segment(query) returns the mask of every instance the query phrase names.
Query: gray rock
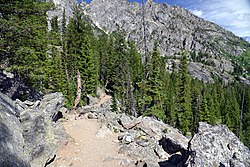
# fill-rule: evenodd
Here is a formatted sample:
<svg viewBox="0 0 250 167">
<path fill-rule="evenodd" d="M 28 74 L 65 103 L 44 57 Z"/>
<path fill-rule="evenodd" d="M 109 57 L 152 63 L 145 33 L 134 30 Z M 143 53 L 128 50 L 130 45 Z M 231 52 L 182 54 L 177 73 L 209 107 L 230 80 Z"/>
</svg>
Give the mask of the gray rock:
<svg viewBox="0 0 250 167">
<path fill-rule="evenodd" d="M 69 110 L 67 108 L 63 107 L 58 110 L 62 113 L 62 115 L 65 117 Z"/>
<path fill-rule="evenodd" d="M 22 135 L 22 129 L 19 121 L 15 113 L 16 113 L 15 109 L 14 104 L 10 99 L 1 93 L 0 94 L 0 166 L 15 167 L 29 167 L 30 165 L 28 161 L 28 152 L 23 148 L 25 148 L 25 144 L 24 139 Z"/>
<path fill-rule="evenodd" d="M 2 108 L 3 108 L 7 109 L 4 111 L 7 112 L 11 115 L 19 116 L 20 115 L 20 111 L 16 108 L 18 108 L 17 106 L 7 95 L 3 94 L 0 92 L 0 97 Z"/>
<path fill-rule="evenodd" d="M 74 0 L 52 0 L 56 7 L 55 9 L 47 12 L 48 28 L 50 31 L 51 29 L 51 22 L 53 18 L 57 16 L 58 17 L 58 21 L 60 29 L 62 28 L 62 24 L 63 14 L 64 9 L 65 9 L 66 23 L 67 25 L 68 23 L 70 18 L 73 14 L 73 8 L 76 4 L 76 1 Z M 49 1 L 51 0 L 47 0 L 45 1 Z"/>
<path fill-rule="evenodd" d="M 139 161 L 136 162 L 136 167 L 146 167 L 147 165 L 148 164 L 144 161 L 139 160 Z"/>
<path fill-rule="evenodd" d="M 25 97 L 29 100 L 37 100 L 41 98 L 41 94 L 37 90 L 33 90 L 28 87 L 22 82 L 20 78 L 17 77 L 12 74 L 0 69 L 0 92 L 15 100 L 16 99 Z"/>
<path fill-rule="evenodd" d="M 134 134 L 126 134 L 123 136 L 122 143 L 127 144 L 134 142 L 135 138 Z"/>
<path fill-rule="evenodd" d="M 105 112 L 100 118 L 102 122 L 104 122 L 111 131 L 116 132 L 124 132 L 125 130 L 119 122 L 120 115 L 113 112 Z"/>
<path fill-rule="evenodd" d="M 246 167 L 250 166 L 250 150 L 245 146 L 243 144 L 237 137 L 234 133 L 233 133 L 224 125 L 213 126 L 205 123 L 199 123 L 199 133 L 195 134 L 191 142 L 191 150 L 195 152 L 195 156 L 194 160 L 195 166 L 219 166 L 221 162 L 226 166 L 242 166 Z"/>
<path fill-rule="evenodd" d="M 51 94 L 45 95 L 40 103 L 39 107 L 39 111 L 40 110 L 50 115 L 51 121 L 52 119 L 55 123 L 59 118 L 62 118 L 62 113 L 58 110 L 63 107 L 65 99 L 64 98 L 62 94 L 63 93 L 53 93 Z"/>
<path fill-rule="evenodd" d="M 79 109 L 79 115 L 83 115 L 87 113 L 92 111 L 93 110 L 93 106 L 87 105 L 88 106 L 84 106 Z"/>
<path fill-rule="evenodd" d="M 92 113 L 88 113 L 87 116 L 88 119 L 97 119 L 98 118 L 96 114 Z"/>
<path fill-rule="evenodd" d="M 54 157 L 56 151 L 59 146 L 66 142 L 67 136 L 59 122 L 57 123 L 53 122 L 54 119 L 52 113 L 59 113 L 60 108 L 64 105 L 64 100 L 61 93 L 55 93 L 53 94 L 47 95 L 42 99 L 38 108 L 36 109 L 31 109 L 23 111 L 20 117 L 21 125 L 23 129 L 23 133 L 22 134 L 24 138 L 26 146 L 25 148 L 28 153 L 28 159 L 32 166 L 36 167 L 44 166 L 50 159 Z"/>
<path fill-rule="evenodd" d="M 88 105 L 94 105 L 98 103 L 99 101 L 100 100 L 96 97 L 90 96 L 92 95 L 87 95 L 88 101 Z"/>
<path fill-rule="evenodd" d="M 134 159 L 138 159 L 149 162 L 154 163 L 158 163 L 159 159 L 159 158 L 156 154 L 154 150 L 155 148 L 155 143 L 151 142 L 149 146 L 145 147 L 138 147 L 138 145 L 134 142 L 133 142 L 129 144 L 123 144 L 121 145 L 118 153 L 120 154 L 124 154 L 129 156 L 130 157 Z"/>
<path fill-rule="evenodd" d="M 163 56 L 178 56 L 180 51 L 184 50 L 193 52 L 196 56 L 189 60 L 196 62 L 200 62 L 207 65 L 205 67 L 205 72 L 199 73 L 195 73 L 190 69 L 195 77 L 207 81 L 212 81 L 210 67 L 215 70 L 220 69 L 230 74 L 234 67 L 230 59 L 226 57 L 227 54 L 237 56 L 244 52 L 245 49 L 249 47 L 249 43 L 234 35 L 233 33 L 226 30 L 211 22 L 206 21 L 196 16 L 189 11 L 181 7 L 175 6 L 171 6 L 165 3 L 156 3 L 150 0 L 145 5 L 145 13 L 140 3 L 133 3 L 126 0 L 92 0 L 91 4 L 82 3 L 82 8 L 85 13 L 97 27 L 108 33 L 110 33 L 119 29 L 124 30 L 127 34 L 127 38 L 134 41 L 142 55 L 144 52 L 144 43 L 143 20 L 145 21 L 145 26 L 147 38 L 147 46 L 149 51 L 152 51 L 156 40 L 159 41 L 159 50 Z M 219 76 L 223 76 L 223 72 L 218 70 Z M 201 52 L 201 60 L 197 60 L 197 56 L 198 58 Z M 225 77 L 222 78 L 229 82 Z M 145 14 L 143 19 L 143 13 Z"/>
<path fill-rule="evenodd" d="M 131 126 L 128 125 L 130 125 L 132 121 L 131 117 L 127 115 L 124 113 L 122 113 L 118 120 L 119 124 L 122 126 L 126 129 L 127 129 Z"/>
<path fill-rule="evenodd" d="M 23 103 L 28 106 L 29 106 L 29 107 L 34 105 L 34 102 L 28 101 L 30 100 L 25 100 Z"/>
<path fill-rule="evenodd" d="M 40 105 L 32 102 L 22 102 L 18 99 L 15 103 L 10 99 L 4 95 L 0 93 L 0 161 L 0 166 L 27 167 L 25 166 L 39 167 L 44 166 L 50 159 L 54 157 L 55 152 L 60 145 L 66 142 L 67 136 L 62 127 L 59 123 L 53 122 L 52 114 L 57 113 L 63 104 L 64 100 L 59 93 L 52 94 L 45 96 Z M 16 109 L 21 108 L 20 112 Z"/>
</svg>

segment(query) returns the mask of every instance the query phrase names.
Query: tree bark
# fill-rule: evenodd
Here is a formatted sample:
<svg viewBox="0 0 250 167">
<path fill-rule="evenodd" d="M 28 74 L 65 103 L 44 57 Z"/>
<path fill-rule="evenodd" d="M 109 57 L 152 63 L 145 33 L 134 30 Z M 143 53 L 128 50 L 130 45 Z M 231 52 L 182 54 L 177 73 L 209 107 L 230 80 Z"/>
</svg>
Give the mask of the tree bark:
<svg viewBox="0 0 250 167">
<path fill-rule="evenodd" d="M 74 106 L 74 107 L 72 108 L 76 110 L 80 102 L 81 98 L 82 89 L 81 82 L 81 76 L 79 71 L 78 69 L 77 76 L 77 93 Z"/>
</svg>

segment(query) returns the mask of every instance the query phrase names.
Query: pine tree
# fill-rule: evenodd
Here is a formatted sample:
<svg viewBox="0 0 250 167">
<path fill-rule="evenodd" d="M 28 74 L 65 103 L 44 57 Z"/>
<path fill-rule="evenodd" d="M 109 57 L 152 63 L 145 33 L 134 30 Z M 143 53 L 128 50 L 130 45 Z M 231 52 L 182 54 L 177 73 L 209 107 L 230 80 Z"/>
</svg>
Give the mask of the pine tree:
<svg viewBox="0 0 250 167">
<path fill-rule="evenodd" d="M 149 108 L 150 114 L 152 114 L 161 119 L 164 121 L 166 120 L 165 112 L 163 108 L 164 96 L 163 92 L 164 92 L 163 86 L 163 82 L 164 72 L 166 71 L 162 71 L 165 70 L 163 63 L 161 60 L 160 54 L 157 48 L 159 46 L 158 45 L 156 42 L 152 53 L 150 54 L 152 55 L 150 60 L 149 63 L 149 75 L 148 84 L 149 88 L 147 91 L 147 95 L 150 96 L 151 101 L 149 105 L 152 108 Z"/>
<path fill-rule="evenodd" d="M 56 17 L 53 17 L 51 21 L 51 31 L 50 31 L 48 36 L 50 37 L 48 37 L 49 43 L 50 45 L 59 46 L 61 45 L 61 35 L 59 31 L 58 19 L 57 15 Z"/>
<path fill-rule="evenodd" d="M 89 94 L 95 95 L 96 90 L 98 82 L 98 73 L 97 60 L 94 54 L 94 50 L 93 45 L 95 39 L 91 25 L 86 20 L 86 19 L 78 6 L 76 6 L 74 10 L 74 17 L 70 20 L 65 37 L 66 42 L 67 60 L 68 60 L 67 64 L 68 78 L 69 82 L 73 82 L 76 87 L 76 79 L 77 71 L 80 71 L 82 80 L 82 84 L 83 91 L 82 96 L 82 100 L 79 104 L 84 104 L 87 102 L 86 95 Z M 75 96 L 74 93 L 77 90 L 73 89 L 68 89 L 74 92 L 69 92 L 70 96 Z M 69 97 L 70 100 L 73 97 Z"/>
<path fill-rule="evenodd" d="M 1 37 L 0 41 L 1 49 L 0 54 L 1 59 L 3 57 L 6 65 L 11 68 L 11 70 L 21 78 L 22 78 L 25 83 L 30 86 L 37 89 L 44 89 L 46 85 L 47 81 L 46 74 L 46 61 L 47 40 L 47 27 L 46 12 L 53 6 L 49 3 L 43 2 L 38 1 L 25 0 L 21 1 L 9 1 L 1 4 L 0 7 L 1 14 L 0 18 L 1 26 L 0 24 Z"/>
<path fill-rule="evenodd" d="M 231 130 L 236 134 L 238 134 L 238 130 L 240 123 L 240 107 L 238 102 L 237 102 L 235 89 L 234 86 L 231 90 L 231 110 L 230 110 L 231 112 L 229 114 L 231 120 L 231 124 L 230 129 Z"/>
<path fill-rule="evenodd" d="M 208 123 L 210 123 L 210 113 L 208 104 L 208 100 L 206 99 L 208 99 L 208 95 L 206 90 L 203 90 L 203 95 L 201 107 L 200 121 Z M 206 88 L 207 87 L 203 88 L 206 89 Z"/>
<path fill-rule="evenodd" d="M 105 85 L 106 79 L 107 73 L 106 75 L 107 68 L 106 64 L 107 58 L 107 52 L 108 36 L 106 34 L 102 34 L 98 37 L 97 44 L 97 52 L 99 53 L 97 53 L 99 57 L 99 64 L 98 62 L 99 66 L 97 67 L 99 67 L 98 71 L 99 77 L 99 79 L 98 79 L 101 85 Z"/>
<path fill-rule="evenodd" d="M 193 127 L 192 132 L 196 132 L 199 125 L 201 113 L 201 104 L 202 100 L 201 89 L 201 82 L 197 81 L 193 79 L 192 82 L 192 111 L 193 118 L 192 127 Z"/>
<path fill-rule="evenodd" d="M 179 99 L 178 118 L 178 128 L 185 134 L 188 132 L 190 132 L 190 130 L 192 123 L 192 119 L 191 96 L 191 89 L 189 73 L 188 68 L 188 62 L 187 55 L 184 51 L 182 54 L 182 55 L 180 67 L 180 83 L 179 87 L 180 87 Z"/>
<path fill-rule="evenodd" d="M 242 133 L 241 131 L 244 144 L 248 146 L 249 148 L 250 146 L 250 136 L 249 138 L 250 134 L 250 86 L 246 86 L 246 84 L 244 88 L 245 90 L 245 99 L 243 105 L 243 120 Z"/>
</svg>

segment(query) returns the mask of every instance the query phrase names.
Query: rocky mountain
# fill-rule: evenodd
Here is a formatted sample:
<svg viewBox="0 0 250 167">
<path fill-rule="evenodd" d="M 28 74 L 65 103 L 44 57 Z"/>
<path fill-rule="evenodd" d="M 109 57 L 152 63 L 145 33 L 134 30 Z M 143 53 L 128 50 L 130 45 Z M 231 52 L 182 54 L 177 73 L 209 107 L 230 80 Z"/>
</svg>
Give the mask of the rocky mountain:
<svg viewBox="0 0 250 167">
<path fill-rule="evenodd" d="M 58 22 L 61 24 L 62 23 L 63 13 L 65 10 L 65 16 L 68 23 L 69 19 L 73 14 L 73 8 L 76 4 L 76 0 L 53 0 L 53 2 L 55 6 L 55 8 L 47 13 L 48 17 L 47 19 L 48 21 L 48 26 L 49 30 L 51 30 L 51 26 L 50 22 L 52 18 L 56 16 L 58 17 Z M 50 2 L 48 0 L 46 1 Z"/>
<path fill-rule="evenodd" d="M 144 27 L 145 29 L 146 43 L 148 52 L 151 52 L 155 41 L 159 43 L 159 49 L 162 55 L 168 59 L 166 68 L 171 72 L 173 64 L 178 64 L 178 59 L 180 51 L 185 50 L 191 53 L 190 62 L 190 74 L 195 77 L 206 82 L 214 82 L 214 76 L 217 76 L 227 82 L 231 81 L 235 78 L 231 75 L 234 71 L 235 64 L 231 61 L 230 56 L 239 56 L 250 47 L 249 43 L 234 35 L 232 32 L 228 31 L 213 23 L 202 19 L 196 16 L 189 11 L 179 6 L 171 6 L 165 3 L 158 4 L 150 0 L 147 1 L 144 7 L 140 4 L 135 2 L 129 2 L 126 0 L 92 0 L 89 4 L 85 3 L 81 3 L 82 10 L 92 21 L 95 25 L 107 33 L 110 33 L 117 30 L 124 30 L 127 34 L 127 38 L 134 41 L 141 53 L 145 53 L 144 38 Z M 66 6 L 74 1 L 62 0 L 55 0 L 55 4 L 59 4 L 58 8 L 62 8 L 63 4 L 67 4 L 64 8 L 70 8 Z M 55 13 L 53 15 L 49 15 L 50 19 Z M 70 14 L 73 12 L 67 12 Z"/>
</svg>

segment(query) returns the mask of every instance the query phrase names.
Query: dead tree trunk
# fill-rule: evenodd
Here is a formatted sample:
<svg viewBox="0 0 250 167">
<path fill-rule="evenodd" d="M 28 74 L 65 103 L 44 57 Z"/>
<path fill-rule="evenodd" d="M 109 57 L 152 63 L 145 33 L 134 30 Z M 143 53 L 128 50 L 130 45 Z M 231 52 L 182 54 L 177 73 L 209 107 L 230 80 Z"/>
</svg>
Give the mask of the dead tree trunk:
<svg viewBox="0 0 250 167">
<path fill-rule="evenodd" d="M 77 93 L 74 105 L 73 109 L 76 110 L 80 102 L 81 98 L 82 89 L 81 82 L 81 76 L 79 71 L 78 69 L 77 76 Z"/>
</svg>

